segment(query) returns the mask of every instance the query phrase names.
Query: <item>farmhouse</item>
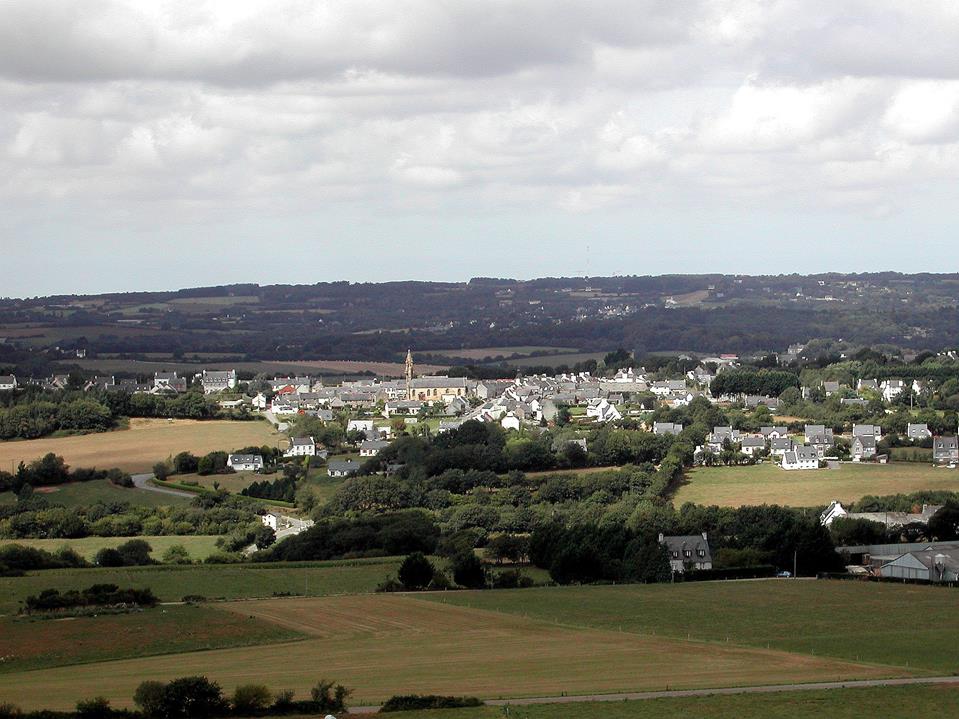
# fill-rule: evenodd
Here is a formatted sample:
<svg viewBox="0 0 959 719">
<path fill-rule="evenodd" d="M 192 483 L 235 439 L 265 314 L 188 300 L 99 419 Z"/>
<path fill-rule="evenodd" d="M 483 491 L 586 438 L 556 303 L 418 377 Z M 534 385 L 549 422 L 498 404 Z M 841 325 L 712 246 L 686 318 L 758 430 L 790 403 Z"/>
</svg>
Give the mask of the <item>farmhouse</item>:
<svg viewBox="0 0 959 719">
<path fill-rule="evenodd" d="M 781 467 L 785 470 L 819 469 L 819 455 L 817 451 L 814 447 L 807 445 L 796 445 L 795 447 L 783 453 Z"/>
<path fill-rule="evenodd" d="M 773 439 L 780 439 L 788 436 L 788 430 L 786 426 L 761 426 L 760 432 L 764 438 L 772 440 Z"/>
<path fill-rule="evenodd" d="M 787 437 L 782 437 L 778 438 L 774 437 L 769 440 L 770 444 L 770 455 L 782 457 L 781 456 L 786 452 L 793 448 L 793 442 L 791 438 Z"/>
<path fill-rule="evenodd" d="M 201 383 L 205 394 L 209 394 L 226 391 L 235 388 L 237 384 L 237 375 L 235 370 L 221 371 L 211 371 L 203 370 L 201 377 Z"/>
<path fill-rule="evenodd" d="M 156 372 L 154 378 L 153 386 L 151 392 L 158 394 L 173 394 L 185 392 L 187 388 L 187 382 L 186 378 L 181 377 L 175 372 L 168 373 L 160 372 Z"/>
<path fill-rule="evenodd" d="M 959 578 L 959 551 L 952 549 L 930 549 L 908 552 L 881 566 L 880 575 L 887 578 L 908 579 L 933 582 L 956 582 Z"/>
<path fill-rule="evenodd" d="M 347 434 L 353 431 L 363 432 L 368 439 L 375 437 L 375 428 L 373 420 L 365 420 L 353 419 L 348 421 L 346 430 Z"/>
<path fill-rule="evenodd" d="M 264 465 L 263 457 L 260 455 L 252 455 L 230 454 L 227 461 L 227 466 L 237 471 L 258 471 L 263 469 Z"/>
<path fill-rule="evenodd" d="M 659 537 L 659 543 L 665 546 L 669 556 L 671 571 L 682 573 L 689 569 L 701 569 L 705 570 L 712 569 L 711 553 L 708 542 L 707 533 L 703 531 L 701 535 L 675 536 L 666 536 L 660 532 Z"/>
<path fill-rule="evenodd" d="M 600 399 L 590 400 L 586 410 L 586 416 L 591 418 L 598 422 L 616 421 L 622 419 L 622 415 L 616 407 L 604 398 Z"/>
<path fill-rule="evenodd" d="M 753 456 L 765 450 L 766 446 L 766 440 L 761 436 L 748 436 L 742 438 L 741 445 L 741 452 L 749 456 Z"/>
<path fill-rule="evenodd" d="M 18 385 L 16 375 L 0 375 L 0 391 L 11 391 L 16 389 Z"/>
<path fill-rule="evenodd" d="M 355 460 L 330 460 L 327 465 L 329 477 L 346 477 L 358 471 L 360 467 L 360 463 Z"/>
</svg>

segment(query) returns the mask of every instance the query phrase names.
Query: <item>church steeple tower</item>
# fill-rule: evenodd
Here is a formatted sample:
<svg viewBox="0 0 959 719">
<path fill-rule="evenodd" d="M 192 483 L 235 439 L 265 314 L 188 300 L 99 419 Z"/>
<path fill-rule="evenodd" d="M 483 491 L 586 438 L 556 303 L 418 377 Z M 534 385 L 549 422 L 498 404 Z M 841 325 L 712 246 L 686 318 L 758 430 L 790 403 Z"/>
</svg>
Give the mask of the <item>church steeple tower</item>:
<svg viewBox="0 0 959 719">
<path fill-rule="evenodd" d="M 413 394 L 412 381 L 414 373 L 414 364 L 411 349 L 408 349 L 408 351 L 405 363 L 405 375 L 407 400 L 413 400 Z"/>
</svg>

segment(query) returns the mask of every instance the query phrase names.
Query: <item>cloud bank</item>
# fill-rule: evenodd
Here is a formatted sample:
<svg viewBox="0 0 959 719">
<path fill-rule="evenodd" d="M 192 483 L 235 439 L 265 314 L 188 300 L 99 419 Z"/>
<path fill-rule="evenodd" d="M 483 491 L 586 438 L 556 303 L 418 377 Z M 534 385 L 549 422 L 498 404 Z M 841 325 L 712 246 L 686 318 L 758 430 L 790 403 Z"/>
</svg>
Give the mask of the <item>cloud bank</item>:
<svg viewBox="0 0 959 719">
<path fill-rule="evenodd" d="M 554 236 L 567 253 L 589 241 L 563 230 L 576 227 L 627 247 L 641 229 L 647 251 L 666 228 L 716 218 L 718 235 L 749 256 L 769 247 L 770 229 L 720 219 L 724 212 L 760 219 L 773 212 L 785 226 L 830 216 L 853 224 L 921 212 L 929 247 L 945 247 L 959 163 L 959 9 L 955 2 L 690 0 L 685 2 L 328 1 L 122 2 L 118 0 L 24 0 L 0 3 L 0 207 L 6 208 L 0 226 L 15 259 L 36 269 L 52 256 L 119 259 L 128 277 L 136 277 L 134 258 L 164 247 L 175 255 L 236 246 L 263 257 L 285 244 L 329 253 L 332 268 L 349 275 L 350 252 L 367 256 L 399 237 L 418 263 L 439 245 L 468 259 L 485 231 L 477 223 L 499 217 L 487 257 L 500 266 L 521 238 L 545 244 Z M 460 260 L 452 274 L 539 274 L 533 251 L 511 271 Z M 14 294 L 34 294 L 32 287 L 73 289 L 55 265 L 47 283 L 10 278 Z M 352 273 L 350 279 L 403 277 L 402 267 L 388 263 Z M 703 246 L 694 246 L 675 267 L 653 266 L 656 271 L 696 269 Z M 265 262 L 267 271 L 308 282 L 301 269 Z M 128 286 L 92 267 L 90 286 Z M 598 271 L 644 272 L 643 263 L 613 268 L 603 254 Z M 881 226 L 889 248 L 906 220 Z M 586 262 L 544 264 L 542 269 L 572 273 Z M 860 238 L 850 239 L 850 261 L 872 246 Z M 515 218 L 548 218 L 538 231 Z M 706 244 L 710 234 L 688 225 L 689 234 Z M 230 281 L 230 273 L 210 272 L 210 281 Z"/>
</svg>

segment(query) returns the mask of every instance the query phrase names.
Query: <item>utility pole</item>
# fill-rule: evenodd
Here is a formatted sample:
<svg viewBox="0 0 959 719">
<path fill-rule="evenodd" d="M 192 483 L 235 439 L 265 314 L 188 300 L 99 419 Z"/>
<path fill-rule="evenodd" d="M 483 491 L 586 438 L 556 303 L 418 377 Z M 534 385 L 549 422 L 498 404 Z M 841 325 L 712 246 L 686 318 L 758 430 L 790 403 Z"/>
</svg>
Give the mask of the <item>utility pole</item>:
<svg viewBox="0 0 959 719">
<path fill-rule="evenodd" d="M 794 565 L 793 578 L 797 578 L 797 560 L 798 550 L 794 550 Z"/>
</svg>

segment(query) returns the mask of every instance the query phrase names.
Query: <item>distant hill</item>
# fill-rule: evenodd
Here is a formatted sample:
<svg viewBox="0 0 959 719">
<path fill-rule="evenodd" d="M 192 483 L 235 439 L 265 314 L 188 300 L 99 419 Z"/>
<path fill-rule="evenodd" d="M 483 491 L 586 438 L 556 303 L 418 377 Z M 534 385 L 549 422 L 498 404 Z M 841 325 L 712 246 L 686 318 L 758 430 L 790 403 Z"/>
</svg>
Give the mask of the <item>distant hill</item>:
<svg viewBox="0 0 959 719">
<path fill-rule="evenodd" d="M 88 357 L 183 358 L 197 353 L 227 361 L 329 359 L 397 361 L 409 346 L 424 356 L 431 351 L 468 350 L 464 358 L 482 357 L 484 347 L 507 357 L 515 346 L 519 355 L 548 354 L 550 350 L 599 352 L 621 347 L 641 353 L 678 349 L 702 352 L 744 352 L 785 349 L 788 344 L 813 338 L 843 339 L 850 343 L 933 350 L 959 345 L 959 274 L 905 274 L 891 273 L 754 276 L 682 275 L 534 279 L 527 281 L 478 277 L 468 282 L 319 283 L 312 285 L 236 285 L 147 292 L 0 300 L 0 368 L 42 356 L 60 359 L 85 350 Z"/>
</svg>

